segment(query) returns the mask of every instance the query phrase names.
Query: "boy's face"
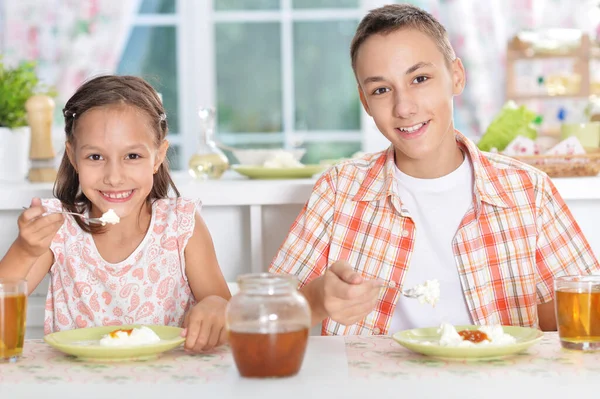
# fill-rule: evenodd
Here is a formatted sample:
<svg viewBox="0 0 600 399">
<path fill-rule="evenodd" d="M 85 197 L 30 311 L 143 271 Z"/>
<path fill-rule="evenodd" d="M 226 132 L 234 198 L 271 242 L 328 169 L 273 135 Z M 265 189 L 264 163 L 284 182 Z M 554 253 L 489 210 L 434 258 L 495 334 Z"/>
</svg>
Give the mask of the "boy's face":
<svg viewBox="0 0 600 399">
<path fill-rule="evenodd" d="M 457 145 L 454 138 L 453 115 L 453 96 L 461 93 L 465 83 L 465 73 L 461 62 L 458 58 L 449 66 L 446 62 L 444 56 L 429 36 L 415 29 L 402 29 L 385 35 L 376 34 L 370 37 L 359 48 L 356 60 L 356 73 L 359 84 L 360 98 L 368 114 L 372 116 L 378 128 L 395 148 L 397 164 L 406 166 L 413 170 L 438 164 L 456 151 Z"/>
</svg>

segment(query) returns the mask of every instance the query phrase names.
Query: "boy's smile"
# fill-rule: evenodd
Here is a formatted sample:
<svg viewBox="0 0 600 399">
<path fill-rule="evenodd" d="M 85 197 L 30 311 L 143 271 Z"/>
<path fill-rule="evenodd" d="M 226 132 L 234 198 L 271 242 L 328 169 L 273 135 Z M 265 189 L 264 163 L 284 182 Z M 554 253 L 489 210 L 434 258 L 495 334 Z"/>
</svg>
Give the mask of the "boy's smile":
<svg viewBox="0 0 600 399">
<path fill-rule="evenodd" d="M 443 176 L 455 170 L 464 159 L 454 139 L 453 114 L 453 97 L 461 93 L 465 82 L 464 70 L 461 61 L 457 59 L 449 64 L 432 38 L 418 30 L 410 28 L 405 28 L 385 34 L 376 34 L 368 38 L 359 48 L 356 59 L 356 74 L 359 85 L 360 98 L 366 110 L 373 118 L 378 128 L 395 148 L 397 165 L 404 172 L 415 177 L 432 178 Z"/>
<path fill-rule="evenodd" d="M 407 140 L 415 139 L 419 137 L 425 133 L 429 124 L 430 120 L 426 120 L 428 121 L 421 122 L 411 126 L 395 127 L 399 135 L 403 138 Z"/>
</svg>

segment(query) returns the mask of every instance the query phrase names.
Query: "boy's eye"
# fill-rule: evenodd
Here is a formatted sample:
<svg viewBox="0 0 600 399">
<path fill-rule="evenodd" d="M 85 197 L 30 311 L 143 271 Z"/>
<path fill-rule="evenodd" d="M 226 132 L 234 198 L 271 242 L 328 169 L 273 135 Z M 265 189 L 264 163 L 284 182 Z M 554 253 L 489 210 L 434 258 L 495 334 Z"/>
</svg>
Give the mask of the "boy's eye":
<svg viewBox="0 0 600 399">
<path fill-rule="evenodd" d="M 131 153 L 133 154 L 128 154 L 126 158 L 132 160 L 139 159 L 142 157 L 138 154 L 137 154 Z"/>
<path fill-rule="evenodd" d="M 378 88 L 373 91 L 374 96 L 375 95 L 380 95 L 385 93 L 389 91 L 389 89 L 387 88 Z"/>
<path fill-rule="evenodd" d="M 94 161 L 97 161 L 102 159 L 102 156 L 99 154 L 92 154 L 87 157 L 87 158 Z"/>
<path fill-rule="evenodd" d="M 417 76 L 413 81 L 413 83 L 422 83 L 428 80 L 429 78 L 425 76 Z"/>
</svg>

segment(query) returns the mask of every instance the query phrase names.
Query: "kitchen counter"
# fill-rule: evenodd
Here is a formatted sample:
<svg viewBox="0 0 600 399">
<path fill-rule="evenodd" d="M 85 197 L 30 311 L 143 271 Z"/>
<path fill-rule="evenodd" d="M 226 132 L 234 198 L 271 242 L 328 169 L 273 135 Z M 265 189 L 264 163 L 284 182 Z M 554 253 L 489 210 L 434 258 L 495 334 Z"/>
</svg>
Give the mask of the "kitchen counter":
<svg viewBox="0 0 600 399">
<path fill-rule="evenodd" d="M 183 196 L 202 199 L 204 206 L 239 206 L 262 205 L 302 204 L 307 200 L 316 179 L 271 180 L 252 180 L 238 176 L 235 172 L 228 172 L 222 180 L 195 181 L 186 172 L 178 172 L 173 174 L 174 181 Z M 0 196 L 0 210 L 16 210 L 28 205 L 34 196 L 45 198 L 52 197 L 52 183 L 12 183 L 0 182 L 0 193 L 5 194 Z M 600 200 L 600 177 L 577 177 L 573 178 L 562 178 L 552 179 L 564 199 L 568 201 L 591 200 Z"/>
</svg>

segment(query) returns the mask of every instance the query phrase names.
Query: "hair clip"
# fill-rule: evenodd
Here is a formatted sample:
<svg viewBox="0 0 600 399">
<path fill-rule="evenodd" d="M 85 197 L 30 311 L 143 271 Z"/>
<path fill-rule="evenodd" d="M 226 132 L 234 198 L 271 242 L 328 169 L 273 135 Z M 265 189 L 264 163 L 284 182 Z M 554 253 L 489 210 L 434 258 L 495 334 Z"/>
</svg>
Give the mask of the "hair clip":
<svg viewBox="0 0 600 399">
<path fill-rule="evenodd" d="M 73 112 L 72 117 L 73 118 L 75 118 L 76 114 L 77 113 Z"/>
<path fill-rule="evenodd" d="M 166 118 L 167 118 L 165 113 L 163 113 L 159 115 L 159 121 L 161 121 L 161 122 L 166 120 Z"/>
</svg>

